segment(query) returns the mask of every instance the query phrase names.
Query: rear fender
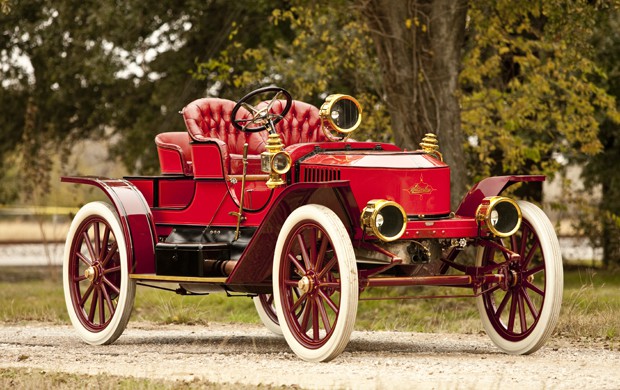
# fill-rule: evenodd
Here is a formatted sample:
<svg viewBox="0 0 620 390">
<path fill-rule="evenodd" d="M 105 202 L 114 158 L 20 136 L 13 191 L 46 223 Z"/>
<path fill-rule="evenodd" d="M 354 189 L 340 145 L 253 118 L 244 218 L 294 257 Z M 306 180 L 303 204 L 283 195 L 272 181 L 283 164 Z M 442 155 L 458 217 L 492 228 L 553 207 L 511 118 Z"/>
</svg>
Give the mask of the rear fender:
<svg viewBox="0 0 620 390">
<path fill-rule="evenodd" d="M 280 194 L 246 248 L 235 268 L 227 280 L 227 284 L 233 285 L 240 284 L 261 284 L 271 277 L 273 258 L 277 239 L 282 226 L 287 218 L 295 209 L 307 204 L 319 204 L 329 208 L 335 212 L 353 237 L 359 224 L 359 208 L 350 188 L 348 181 L 334 181 L 321 183 L 300 183 L 289 186 Z"/>
<path fill-rule="evenodd" d="M 110 200 L 118 214 L 128 248 L 128 254 L 129 268 L 132 273 L 155 273 L 155 226 L 150 209 L 143 195 L 136 187 L 126 180 L 95 177 L 62 177 L 61 182 L 91 185 L 97 187 L 103 191 Z"/>
<path fill-rule="evenodd" d="M 464 217 L 475 217 L 476 211 L 482 200 L 486 197 L 499 195 L 507 188 L 515 183 L 526 182 L 539 182 L 544 181 L 546 177 L 543 175 L 513 175 L 511 176 L 497 176 L 486 178 L 477 183 L 465 196 L 461 202 L 456 212 L 456 215 Z"/>
</svg>

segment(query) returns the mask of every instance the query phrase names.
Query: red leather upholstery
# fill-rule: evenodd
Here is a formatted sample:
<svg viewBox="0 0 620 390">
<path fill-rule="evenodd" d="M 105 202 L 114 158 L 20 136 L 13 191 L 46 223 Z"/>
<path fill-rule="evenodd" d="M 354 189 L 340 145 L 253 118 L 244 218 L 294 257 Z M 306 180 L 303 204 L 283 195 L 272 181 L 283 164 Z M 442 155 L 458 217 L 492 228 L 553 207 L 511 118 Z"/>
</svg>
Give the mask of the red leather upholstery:
<svg viewBox="0 0 620 390">
<path fill-rule="evenodd" d="M 155 142 L 157 146 L 159 160 L 162 174 L 177 174 L 192 175 L 191 158 L 190 138 L 186 132 L 168 132 L 159 134 L 155 138 Z"/>
<path fill-rule="evenodd" d="M 260 174 L 260 155 L 265 149 L 268 135 L 266 131 L 255 133 L 244 133 L 234 128 L 231 119 L 231 113 L 236 103 L 230 100 L 215 98 L 201 98 L 187 105 L 182 112 L 189 135 L 194 141 L 201 142 L 220 140 L 219 142 L 224 160 L 224 166 L 228 174 L 242 174 L 242 159 L 243 147 L 244 143 L 248 142 L 248 174 Z M 280 135 L 285 146 L 298 143 L 313 142 L 319 142 L 327 140 L 320 128 L 320 120 L 317 108 L 309 104 L 298 101 L 293 101 L 289 112 L 284 119 L 276 125 L 276 130 Z M 271 112 L 281 112 L 284 107 L 285 101 L 277 101 Z M 238 118 L 249 118 L 251 114 L 242 108 L 238 114 Z M 267 103 L 263 102 L 259 106 Z"/>
</svg>

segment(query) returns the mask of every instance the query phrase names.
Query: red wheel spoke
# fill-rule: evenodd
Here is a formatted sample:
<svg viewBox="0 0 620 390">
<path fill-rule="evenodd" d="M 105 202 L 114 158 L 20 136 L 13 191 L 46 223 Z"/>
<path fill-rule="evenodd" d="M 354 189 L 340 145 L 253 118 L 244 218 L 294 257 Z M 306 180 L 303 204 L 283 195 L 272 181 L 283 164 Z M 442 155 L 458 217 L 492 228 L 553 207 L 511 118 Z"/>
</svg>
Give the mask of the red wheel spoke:
<svg viewBox="0 0 620 390">
<path fill-rule="evenodd" d="M 306 273 L 306 269 L 302 266 L 292 253 L 289 253 L 288 256 L 289 261 L 291 261 L 295 266 L 299 272 L 303 275 Z"/>
<path fill-rule="evenodd" d="M 94 284 L 90 284 L 86 291 L 79 301 L 78 303 L 80 307 L 84 308 L 85 304 L 88 299 L 94 288 Z"/>
<path fill-rule="evenodd" d="M 309 239 L 310 243 L 309 247 L 310 251 L 309 256 L 309 261 L 311 264 L 312 269 L 316 269 L 317 265 L 317 230 L 315 229 L 311 229 L 310 231 L 310 235 Z"/>
<path fill-rule="evenodd" d="M 321 282 L 321 288 L 330 288 L 339 291 L 341 286 L 339 282 L 337 281 L 335 282 Z"/>
<path fill-rule="evenodd" d="M 320 330 L 319 326 L 318 305 L 316 301 L 314 300 L 308 300 L 308 302 L 311 306 L 312 316 L 313 340 L 319 340 L 320 336 L 319 332 Z"/>
<path fill-rule="evenodd" d="M 302 235 L 301 233 L 297 235 L 297 240 L 299 244 L 302 258 L 304 262 L 306 271 L 307 270 L 312 269 L 308 253 L 307 252 L 305 243 Z"/>
<path fill-rule="evenodd" d="M 103 256 L 102 249 L 100 239 L 100 230 L 99 223 L 97 222 L 93 224 L 94 230 L 94 242 L 95 244 L 93 249 L 94 249 L 96 256 L 96 260 L 101 260 L 102 254 Z"/>
<path fill-rule="evenodd" d="M 530 276 L 535 274 L 541 271 L 544 271 L 545 265 L 543 264 L 538 265 L 538 266 L 526 271 L 526 272 L 523 273 L 524 277 Z"/>
<path fill-rule="evenodd" d="M 526 269 L 531 261 L 534 255 L 540 246 L 540 244 L 538 240 L 536 240 L 530 249 L 525 259 L 526 260 L 522 260 L 522 269 Z"/>
<path fill-rule="evenodd" d="M 120 265 L 106 269 L 102 271 L 102 274 L 106 275 L 112 273 L 116 272 L 120 272 L 121 270 L 121 266 Z"/>
<path fill-rule="evenodd" d="M 517 300 L 516 298 L 513 294 L 512 296 L 509 315 L 508 322 L 508 329 L 510 332 L 514 332 L 514 328 L 516 315 L 517 305 Z"/>
<path fill-rule="evenodd" d="M 88 234 L 88 230 L 85 230 L 83 234 L 83 238 L 85 242 L 90 256 L 93 261 L 97 259 L 97 257 L 94 251 L 94 249 L 91 242 Z"/>
<path fill-rule="evenodd" d="M 324 278 L 326 273 L 329 271 L 337 264 L 338 260 L 336 255 L 334 253 L 334 257 L 329 261 L 325 267 L 321 270 L 320 271 L 318 275 L 318 279 L 322 279 Z M 317 272 L 319 271 L 318 269 Z"/>
<path fill-rule="evenodd" d="M 322 235 L 321 240 L 320 246 L 315 265 L 315 270 L 320 270 L 322 266 L 325 256 L 326 253 L 329 240 L 326 235 Z"/>
<path fill-rule="evenodd" d="M 76 256 L 84 263 L 88 266 L 90 266 L 92 265 L 92 261 L 91 260 L 86 258 L 84 255 L 79 252 L 76 252 Z"/>
<path fill-rule="evenodd" d="M 524 333 L 527 329 L 527 324 L 525 312 L 525 308 L 523 300 L 523 296 L 519 290 L 517 290 L 515 294 L 518 306 L 518 310 L 520 319 L 521 332 Z"/>
<path fill-rule="evenodd" d="M 74 283 L 78 283 L 82 281 L 87 279 L 87 277 L 83 275 L 77 275 L 79 276 L 74 276 L 72 280 L 73 280 Z"/>
<path fill-rule="evenodd" d="M 106 322 L 105 317 L 105 304 L 103 294 L 103 286 L 102 286 L 97 290 L 99 295 L 98 299 L 99 305 L 99 320 L 100 325 L 102 325 Z"/>
<path fill-rule="evenodd" d="M 117 251 L 118 247 L 118 246 L 117 242 L 114 242 L 109 250 L 106 255 L 102 262 L 102 266 L 104 266 L 105 267 L 110 260 Z"/>
<path fill-rule="evenodd" d="M 522 284 L 526 287 L 530 289 L 535 292 L 544 297 L 544 291 L 539 288 L 535 285 L 527 281 L 526 281 Z"/>
<path fill-rule="evenodd" d="M 303 305 L 301 304 L 309 298 L 305 292 L 291 307 L 291 311 L 294 312 L 296 312 L 297 308 L 298 308 Z"/>
<path fill-rule="evenodd" d="M 510 291 L 508 291 L 504 297 L 502 301 L 496 311 L 496 315 L 498 319 L 500 318 L 507 303 L 511 300 L 512 292 Z"/>
<path fill-rule="evenodd" d="M 294 280 L 286 279 L 287 280 L 283 280 L 283 284 L 290 287 L 297 287 L 299 282 L 298 280 Z"/>
<path fill-rule="evenodd" d="M 523 297 L 534 319 L 537 319 L 539 315 L 537 310 L 536 309 L 527 292 L 522 286 L 521 288 L 521 294 Z"/>
<path fill-rule="evenodd" d="M 111 282 L 105 277 L 103 278 L 103 282 L 111 288 L 114 293 L 119 294 L 120 294 L 120 289 Z"/>
<path fill-rule="evenodd" d="M 96 309 L 97 305 L 98 295 L 98 293 L 95 289 L 95 291 L 92 295 L 92 299 L 90 303 L 90 308 L 89 312 L 88 317 L 89 322 L 93 323 Z"/>
<path fill-rule="evenodd" d="M 516 234 L 514 234 L 510 237 L 511 243 L 511 249 L 513 252 L 517 251 L 517 247 L 518 243 L 517 242 L 517 238 Z"/>
<path fill-rule="evenodd" d="M 315 298 L 316 304 L 319 310 L 320 315 L 324 326 L 325 331 L 330 334 L 331 329 L 331 325 L 326 311 L 321 301 L 321 297 L 317 296 Z"/>
<path fill-rule="evenodd" d="M 328 305 L 334 312 L 337 315 L 339 313 L 339 309 L 337 305 L 332 301 L 330 297 L 325 294 L 320 288 L 318 291 L 318 293 L 325 301 Z"/>
<path fill-rule="evenodd" d="M 108 308 L 108 312 L 110 313 L 110 318 L 113 316 L 114 312 L 114 306 L 111 298 L 106 288 L 102 288 L 103 297 Z M 120 293 L 119 292 L 117 289 L 116 294 Z"/>
<path fill-rule="evenodd" d="M 306 308 L 302 313 L 302 319 L 300 325 L 300 329 L 302 329 L 302 332 L 308 329 L 308 323 L 311 316 L 310 317 L 311 312 L 310 308 L 306 307 Z M 291 316 L 295 314 L 295 310 L 292 308 L 290 312 Z M 305 299 L 304 299 L 307 303 L 308 301 L 307 296 L 308 295 L 304 294 Z M 298 304 L 302 300 L 300 299 L 296 304 Z"/>
</svg>

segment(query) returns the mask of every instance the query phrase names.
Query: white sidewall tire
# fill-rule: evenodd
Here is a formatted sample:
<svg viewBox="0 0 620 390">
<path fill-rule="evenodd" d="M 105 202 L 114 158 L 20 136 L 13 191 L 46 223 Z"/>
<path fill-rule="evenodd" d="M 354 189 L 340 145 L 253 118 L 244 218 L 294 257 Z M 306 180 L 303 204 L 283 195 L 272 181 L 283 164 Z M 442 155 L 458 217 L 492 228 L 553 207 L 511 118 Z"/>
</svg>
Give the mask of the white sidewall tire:
<svg viewBox="0 0 620 390">
<path fill-rule="evenodd" d="M 123 233 L 116 211 L 108 204 L 104 202 L 93 202 L 85 205 L 78 211 L 70 226 L 65 245 L 63 260 L 63 282 L 65 302 L 71 322 L 80 337 L 87 343 L 93 345 L 101 345 L 113 343 L 123 332 L 128 322 L 133 307 L 136 286 L 135 281 L 129 279 L 129 272 L 127 250 L 128 250 Z M 121 275 L 120 293 L 116 309 L 108 325 L 100 331 L 94 332 L 85 327 L 81 322 L 74 308 L 69 279 L 70 261 L 80 261 L 71 257 L 71 251 L 75 235 L 81 224 L 88 218 L 94 215 L 99 216 L 109 224 L 117 242 L 120 257 Z"/>
<path fill-rule="evenodd" d="M 507 353 L 517 355 L 533 353 L 542 347 L 551 336 L 558 322 L 561 307 L 563 290 L 563 267 L 560 246 L 553 226 L 543 211 L 535 205 L 525 201 L 517 201 L 521 209 L 523 218 L 529 222 L 537 235 L 540 243 L 540 247 L 545 259 L 545 293 L 543 307 L 537 324 L 530 334 L 522 340 L 516 341 L 507 340 L 495 330 L 487 314 L 482 296 L 476 298 L 477 305 L 484 329 L 496 346 Z M 475 265 L 481 265 L 484 248 L 479 246 Z"/>
<path fill-rule="evenodd" d="M 274 254 L 273 273 L 273 293 L 281 329 L 284 337 L 292 351 L 298 356 L 304 360 L 312 362 L 323 362 L 331 360 L 338 356 L 347 346 L 354 327 L 357 312 L 359 289 L 357 267 L 354 251 L 347 231 L 342 222 L 332 210 L 320 205 L 313 204 L 303 206 L 292 212 L 283 225 L 278 237 Z M 340 307 L 338 319 L 330 337 L 321 347 L 314 349 L 307 348 L 296 339 L 288 325 L 281 302 L 280 285 L 280 257 L 287 244 L 286 240 L 292 230 L 302 221 L 312 221 L 320 226 L 329 235 L 338 259 L 341 286 L 340 297 Z"/>
<path fill-rule="evenodd" d="M 276 335 L 282 336 L 282 331 L 280 327 L 279 323 L 274 322 L 270 316 L 267 313 L 259 296 L 257 296 L 252 298 L 257 312 L 261 321 L 267 329 L 271 332 Z"/>
</svg>

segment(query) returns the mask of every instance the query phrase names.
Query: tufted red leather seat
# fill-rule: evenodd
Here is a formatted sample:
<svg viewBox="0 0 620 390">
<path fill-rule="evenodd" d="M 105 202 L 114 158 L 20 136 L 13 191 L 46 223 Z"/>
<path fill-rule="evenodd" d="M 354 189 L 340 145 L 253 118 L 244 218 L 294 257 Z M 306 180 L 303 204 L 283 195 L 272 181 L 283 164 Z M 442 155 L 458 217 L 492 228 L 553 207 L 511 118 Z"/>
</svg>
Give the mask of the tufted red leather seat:
<svg viewBox="0 0 620 390">
<path fill-rule="evenodd" d="M 162 174 L 177 174 L 192 175 L 190 138 L 187 132 L 168 132 L 159 134 L 155 137 Z"/>
<path fill-rule="evenodd" d="M 230 100 L 215 98 L 203 98 L 190 103 L 181 111 L 190 137 L 197 142 L 215 142 L 219 144 L 224 158 L 224 166 L 228 174 L 241 174 L 243 169 L 242 156 L 244 143 L 248 142 L 248 174 L 261 174 L 260 165 L 260 155 L 265 149 L 268 135 L 266 131 L 255 133 L 244 133 L 234 128 L 231 119 L 231 113 L 236 103 Z M 293 101 L 289 113 L 276 126 L 276 130 L 281 136 L 282 142 L 286 146 L 298 143 L 326 141 L 326 137 L 320 129 L 320 121 L 318 109 L 310 104 L 298 101 Z M 285 105 L 285 101 L 277 101 L 274 105 L 273 112 L 281 112 Z M 249 118 L 251 114 L 242 108 L 238 114 L 238 118 Z M 264 102 L 258 106 L 268 104 Z"/>
</svg>

